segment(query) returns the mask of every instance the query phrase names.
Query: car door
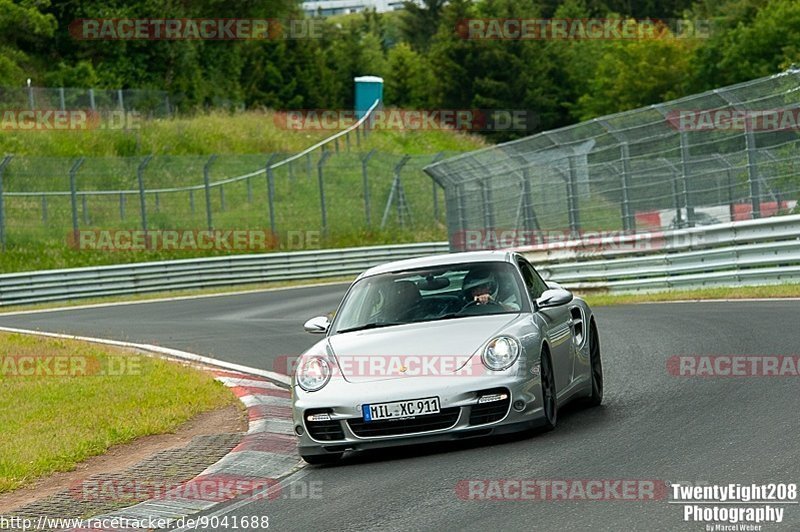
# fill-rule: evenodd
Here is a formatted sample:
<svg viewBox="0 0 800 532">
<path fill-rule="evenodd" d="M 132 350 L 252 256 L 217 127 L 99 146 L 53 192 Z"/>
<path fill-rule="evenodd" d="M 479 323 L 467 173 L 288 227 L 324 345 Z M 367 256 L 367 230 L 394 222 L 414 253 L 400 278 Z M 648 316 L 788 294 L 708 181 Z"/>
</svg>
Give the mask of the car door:
<svg viewBox="0 0 800 532">
<path fill-rule="evenodd" d="M 557 390 L 560 394 L 571 383 L 573 376 L 571 315 L 567 304 L 561 306 L 537 310 L 537 313 L 543 323 L 543 332 L 550 348 L 551 357 L 555 375 Z M 537 300 L 548 287 L 529 262 L 519 256 L 518 263 L 526 287 L 533 303 Z"/>
</svg>

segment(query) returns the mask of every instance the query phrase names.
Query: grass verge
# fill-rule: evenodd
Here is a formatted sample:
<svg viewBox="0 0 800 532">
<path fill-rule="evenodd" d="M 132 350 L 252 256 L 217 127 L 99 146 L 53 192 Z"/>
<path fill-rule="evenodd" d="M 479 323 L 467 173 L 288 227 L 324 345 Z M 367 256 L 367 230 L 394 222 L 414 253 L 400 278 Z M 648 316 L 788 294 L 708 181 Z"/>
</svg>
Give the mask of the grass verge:
<svg viewBox="0 0 800 532">
<path fill-rule="evenodd" d="M 725 287 L 701 289 L 635 294 L 586 294 L 582 296 L 592 307 L 655 302 L 732 299 L 786 298 L 800 297 L 800 284 L 781 284 L 774 285 L 735 287 Z"/>
<path fill-rule="evenodd" d="M 45 338 L 34 336 L 0 333 L 0 426 L 4 435 L 0 440 L 0 493 L 11 491 L 39 477 L 55 472 L 72 470 L 81 461 L 104 452 L 114 445 L 126 443 L 139 437 L 170 432 L 198 414 L 235 403 L 236 399 L 224 386 L 205 373 L 183 365 L 122 350 L 76 341 Z"/>
</svg>

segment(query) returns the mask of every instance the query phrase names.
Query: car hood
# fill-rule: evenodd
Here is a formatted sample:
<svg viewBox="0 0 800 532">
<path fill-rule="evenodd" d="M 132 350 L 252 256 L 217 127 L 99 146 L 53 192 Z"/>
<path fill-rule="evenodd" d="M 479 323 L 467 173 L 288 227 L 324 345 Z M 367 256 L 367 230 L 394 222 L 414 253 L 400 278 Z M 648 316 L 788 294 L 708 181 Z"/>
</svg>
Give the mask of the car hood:
<svg viewBox="0 0 800 532">
<path fill-rule="evenodd" d="M 464 365 L 481 346 L 517 318 L 519 314 L 482 315 L 437 321 L 415 323 L 332 335 L 327 339 L 330 349 L 336 358 L 343 377 L 349 382 L 366 382 L 409 377 L 452 373 Z"/>
</svg>

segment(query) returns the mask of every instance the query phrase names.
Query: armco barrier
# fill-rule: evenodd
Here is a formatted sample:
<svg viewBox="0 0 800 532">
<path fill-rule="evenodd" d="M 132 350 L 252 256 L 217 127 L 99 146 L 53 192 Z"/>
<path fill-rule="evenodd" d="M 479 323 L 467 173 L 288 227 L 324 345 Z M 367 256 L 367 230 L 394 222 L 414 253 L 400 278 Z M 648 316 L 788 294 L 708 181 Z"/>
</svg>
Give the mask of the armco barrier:
<svg viewBox="0 0 800 532">
<path fill-rule="evenodd" d="M 773 284 L 800 281 L 800 215 L 791 215 L 641 235 L 635 235 L 589 242 L 577 240 L 519 249 L 536 265 L 544 277 L 557 281 L 566 287 L 580 291 L 599 290 L 616 292 L 665 290 L 675 288 L 696 288 L 722 286 Z"/>
<path fill-rule="evenodd" d="M 27 272 L 0 275 L 0 306 L 16 305 L 115 295 L 124 295 L 163 291 L 230 286 L 274 281 L 319 279 L 358 274 L 368 268 L 385 262 L 448 252 L 448 243 L 419 243 L 388 246 L 231 256 L 70 269 Z"/>
<path fill-rule="evenodd" d="M 616 292 L 653 291 L 670 289 L 800 282 L 800 214 L 641 235 L 633 235 L 591 242 L 576 240 L 518 249 L 530 259 L 545 277 L 577 291 L 598 290 Z M 232 286 L 273 281 L 320 279 L 357 274 L 372 266 L 390 261 L 448 252 L 446 241 L 388 246 L 234 256 L 20 273 L 0 275 L 0 306 L 5 306 L 105 296 L 200 288 Z"/>
</svg>

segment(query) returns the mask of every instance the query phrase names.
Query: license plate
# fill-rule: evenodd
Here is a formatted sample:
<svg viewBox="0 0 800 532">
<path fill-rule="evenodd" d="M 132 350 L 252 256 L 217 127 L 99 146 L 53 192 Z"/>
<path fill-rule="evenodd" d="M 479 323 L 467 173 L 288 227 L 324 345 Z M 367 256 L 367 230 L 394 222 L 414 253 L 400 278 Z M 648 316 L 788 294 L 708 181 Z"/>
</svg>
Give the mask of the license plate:
<svg viewBox="0 0 800 532">
<path fill-rule="evenodd" d="M 375 404 L 367 405 L 369 404 L 362 405 L 362 411 L 365 422 L 406 418 L 439 413 L 440 411 L 440 404 L 438 396 L 430 398 L 402 401 Z"/>
</svg>

